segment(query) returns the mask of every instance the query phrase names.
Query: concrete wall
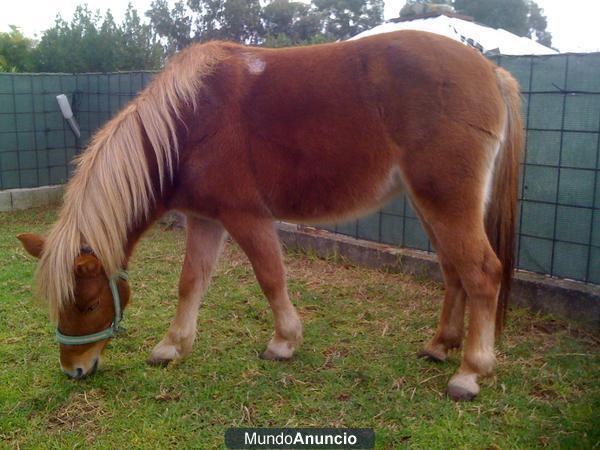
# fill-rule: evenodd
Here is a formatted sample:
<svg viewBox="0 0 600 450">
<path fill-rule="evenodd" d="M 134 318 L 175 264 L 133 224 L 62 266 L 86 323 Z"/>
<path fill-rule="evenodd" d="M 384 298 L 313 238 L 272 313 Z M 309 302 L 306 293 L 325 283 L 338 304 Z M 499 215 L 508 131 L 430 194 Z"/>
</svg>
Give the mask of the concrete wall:
<svg viewBox="0 0 600 450">
<path fill-rule="evenodd" d="M 415 276 L 442 281 L 442 275 L 435 255 L 426 252 L 400 248 L 339 235 L 327 231 L 288 224 L 279 224 L 279 234 L 283 244 L 289 248 L 312 252 L 322 257 L 337 255 L 363 266 L 408 274 Z M 511 295 L 511 303 L 519 306 L 528 307 L 533 310 L 551 314 L 574 321 L 596 330 L 600 329 L 600 286 L 573 281 L 553 279 L 546 276 L 521 271 L 517 271 Z"/>
<path fill-rule="evenodd" d="M 44 207 L 59 204 L 62 200 L 64 189 L 63 185 L 56 185 L 54 186 L 45 186 L 32 188 L 14 189 L 0 191 L 0 211 L 3 212 L 15 210 L 19 210 L 37 207 Z"/>
</svg>

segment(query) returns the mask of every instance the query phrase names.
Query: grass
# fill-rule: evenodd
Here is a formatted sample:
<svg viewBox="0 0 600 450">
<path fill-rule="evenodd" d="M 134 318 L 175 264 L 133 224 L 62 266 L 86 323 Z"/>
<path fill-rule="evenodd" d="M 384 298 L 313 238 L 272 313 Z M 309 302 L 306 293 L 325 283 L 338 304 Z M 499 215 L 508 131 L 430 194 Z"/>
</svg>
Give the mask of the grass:
<svg viewBox="0 0 600 450">
<path fill-rule="evenodd" d="M 149 367 L 144 362 L 154 345 L 160 340 L 175 312 L 177 279 L 183 256 L 184 233 L 153 228 L 139 246 L 129 269 L 134 301 L 124 314 L 128 334 L 110 344 L 98 374 L 80 382 L 67 380 L 59 371 L 57 346 L 43 308 L 33 300 L 32 287 L 35 262 L 22 250 L 14 235 L 26 231 L 46 232 L 55 217 L 54 209 L 0 214 L 0 447 L 57 448 L 95 445 L 100 448 L 169 447 L 223 448 L 224 429 L 234 426 L 292 427 L 297 426 L 374 427 L 377 448 L 530 448 L 534 447 L 591 448 L 600 446 L 600 367 L 599 336 L 553 318 L 538 316 L 524 310 L 513 310 L 498 352 L 497 376 L 483 381 L 481 395 L 472 403 L 454 403 L 444 396 L 446 382 L 459 365 L 458 353 L 443 365 L 417 359 L 414 354 L 434 331 L 443 290 L 439 284 L 294 253 L 287 254 L 291 296 L 305 322 L 305 343 L 291 362 L 268 362 L 258 358 L 272 332 L 271 316 L 247 261 L 235 244 L 228 244 L 199 316 L 199 330 L 194 351 L 188 358 L 165 369 Z"/>
</svg>

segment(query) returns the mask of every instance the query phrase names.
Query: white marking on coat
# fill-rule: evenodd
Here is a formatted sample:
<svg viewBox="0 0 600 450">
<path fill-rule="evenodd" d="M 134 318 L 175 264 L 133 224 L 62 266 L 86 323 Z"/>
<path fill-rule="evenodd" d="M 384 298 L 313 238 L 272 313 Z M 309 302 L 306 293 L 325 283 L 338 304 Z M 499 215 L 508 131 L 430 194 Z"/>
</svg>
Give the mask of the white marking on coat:
<svg viewBox="0 0 600 450">
<path fill-rule="evenodd" d="M 494 143 L 489 161 L 489 163 L 485 177 L 484 189 L 483 194 L 484 207 L 484 211 L 487 210 L 488 205 L 491 199 L 496 161 L 501 150 L 504 146 L 507 132 L 508 124 L 508 111 L 507 113 L 504 126 L 500 136 L 498 140 Z"/>
<path fill-rule="evenodd" d="M 257 75 L 263 72 L 266 66 L 266 62 L 258 57 L 250 54 L 246 54 L 245 59 L 248 70 L 251 74 Z"/>
<path fill-rule="evenodd" d="M 377 200 L 386 199 L 398 193 L 402 186 L 402 174 L 399 165 L 393 165 L 390 170 L 386 178 L 383 182 L 378 189 L 378 195 Z"/>
</svg>

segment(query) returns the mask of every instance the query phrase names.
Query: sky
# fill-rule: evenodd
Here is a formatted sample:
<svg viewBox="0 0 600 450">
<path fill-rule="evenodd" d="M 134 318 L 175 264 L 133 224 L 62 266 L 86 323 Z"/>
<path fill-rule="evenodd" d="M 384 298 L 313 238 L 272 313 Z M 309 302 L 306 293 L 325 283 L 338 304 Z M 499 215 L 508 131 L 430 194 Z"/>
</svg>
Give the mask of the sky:
<svg viewBox="0 0 600 450">
<path fill-rule="evenodd" d="M 548 29 L 553 35 L 553 47 L 557 48 L 562 52 L 583 52 L 600 51 L 600 27 L 597 22 L 600 15 L 600 0 L 535 0 L 543 10 L 548 20 Z M 0 15 L 0 31 L 8 31 L 11 24 L 19 26 L 24 33 L 30 37 L 39 36 L 43 30 L 51 27 L 57 14 L 61 14 L 63 18 L 69 20 L 78 4 L 87 3 L 92 10 L 99 9 L 103 11 L 110 8 L 117 21 L 121 19 L 127 6 L 128 0 L 17 0 L 6 2 Z M 385 19 L 397 17 L 406 0 L 385 0 Z M 141 13 L 148 9 L 152 0 L 130 0 L 136 9 Z"/>
</svg>

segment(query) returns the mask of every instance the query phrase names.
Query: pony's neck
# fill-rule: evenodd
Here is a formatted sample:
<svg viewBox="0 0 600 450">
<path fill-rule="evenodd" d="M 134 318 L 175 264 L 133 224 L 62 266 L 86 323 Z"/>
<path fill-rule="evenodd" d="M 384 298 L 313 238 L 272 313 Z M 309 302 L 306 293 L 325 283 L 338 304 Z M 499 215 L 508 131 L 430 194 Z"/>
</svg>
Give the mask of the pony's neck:
<svg viewBox="0 0 600 450">
<path fill-rule="evenodd" d="M 65 304 L 73 299 L 75 282 L 74 261 L 84 244 L 90 247 L 100 260 L 106 272 L 112 275 L 125 265 L 142 233 L 163 213 L 160 206 L 174 178 L 179 161 L 180 136 L 186 133 L 182 124 L 187 114 L 196 111 L 204 80 L 228 54 L 229 50 L 221 44 L 215 43 L 190 48 L 173 57 L 167 66 L 137 97 L 96 133 L 87 149 L 78 159 L 76 173 L 67 186 L 64 202 L 59 219 L 48 237 L 38 268 L 38 285 L 41 296 L 47 299 L 51 316 L 55 318 Z"/>
<path fill-rule="evenodd" d="M 148 218 L 140 223 L 129 231 L 124 247 L 125 258 L 122 269 L 127 270 L 129 262 L 136 247 L 143 234 L 166 212 L 166 209 L 162 203 L 157 203 Z"/>
</svg>

